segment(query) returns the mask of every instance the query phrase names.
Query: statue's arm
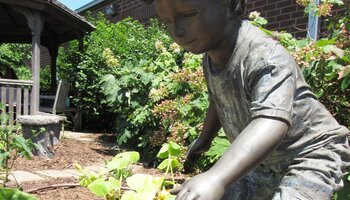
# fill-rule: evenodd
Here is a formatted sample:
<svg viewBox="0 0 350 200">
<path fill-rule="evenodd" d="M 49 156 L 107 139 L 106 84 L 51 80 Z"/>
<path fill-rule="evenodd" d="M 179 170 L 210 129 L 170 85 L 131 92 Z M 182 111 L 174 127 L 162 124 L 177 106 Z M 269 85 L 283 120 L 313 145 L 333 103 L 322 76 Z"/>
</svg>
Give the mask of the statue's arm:
<svg viewBox="0 0 350 200">
<path fill-rule="evenodd" d="M 236 182 L 264 160 L 280 143 L 283 139 L 288 129 L 287 123 L 279 120 L 260 117 L 261 118 L 254 119 L 241 133 L 234 141 L 229 148 L 212 168 L 206 172 L 198 175 L 190 179 L 179 187 L 171 191 L 172 194 L 177 194 L 176 200 L 191 200 L 195 199 L 202 200 L 206 199 L 215 200 L 220 200 L 223 196 L 226 188 Z"/>
<path fill-rule="evenodd" d="M 231 184 L 237 181 L 258 165 L 278 146 L 285 136 L 288 129 L 288 126 L 286 122 L 280 120 L 261 117 L 253 120 L 240 134 L 234 141 L 229 148 L 212 168 L 209 174 L 215 176 L 222 181 L 223 185 L 227 187 Z"/>
</svg>

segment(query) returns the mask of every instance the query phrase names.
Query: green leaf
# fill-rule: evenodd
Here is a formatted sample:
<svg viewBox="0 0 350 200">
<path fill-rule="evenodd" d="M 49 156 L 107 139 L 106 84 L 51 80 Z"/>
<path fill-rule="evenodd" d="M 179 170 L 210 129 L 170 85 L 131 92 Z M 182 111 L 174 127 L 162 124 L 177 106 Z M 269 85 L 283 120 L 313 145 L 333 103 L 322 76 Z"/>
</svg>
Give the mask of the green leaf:
<svg viewBox="0 0 350 200">
<path fill-rule="evenodd" d="M 3 200 L 37 200 L 39 199 L 27 193 L 21 191 L 17 189 L 1 188 L 0 191 L 0 199 Z"/>
<path fill-rule="evenodd" d="M 164 171 L 166 170 L 169 164 L 169 159 L 166 159 L 164 160 L 159 164 L 157 168 Z"/>
<path fill-rule="evenodd" d="M 124 193 L 121 198 L 121 200 L 139 200 L 137 197 L 137 193 L 133 191 L 128 191 L 124 192 Z"/>
<path fill-rule="evenodd" d="M 0 156 L 0 166 L 4 166 L 5 163 L 4 162 L 7 157 L 9 157 L 10 153 L 8 152 L 3 152 L 5 153 L 1 153 Z"/>
<path fill-rule="evenodd" d="M 120 186 L 119 182 L 112 178 L 110 178 L 107 182 L 104 178 L 101 178 L 97 179 L 88 185 L 89 190 L 97 196 L 101 197 L 105 197 L 113 190 L 118 190 L 118 189 Z"/>
<path fill-rule="evenodd" d="M 337 57 L 342 58 L 344 55 L 344 50 L 341 49 L 334 45 L 326 45 L 323 47 L 323 51 L 326 53 L 330 53 L 330 52 L 334 53 Z"/>
<path fill-rule="evenodd" d="M 136 163 L 140 158 L 140 156 L 138 152 L 134 151 L 127 151 L 129 152 L 125 152 L 117 154 L 113 159 L 123 158 L 127 160 L 131 163 Z"/>
<path fill-rule="evenodd" d="M 349 76 L 345 78 L 344 78 L 341 83 L 341 90 L 343 90 L 343 91 L 347 89 L 349 87 L 350 83 L 350 77 Z"/>
<path fill-rule="evenodd" d="M 114 170 L 118 169 L 116 170 L 126 169 L 130 162 L 128 162 L 130 161 L 124 158 L 117 158 L 119 159 L 114 159 L 107 163 L 107 168 L 110 170 Z"/>
<path fill-rule="evenodd" d="M 157 155 L 157 157 L 162 159 L 170 157 L 169 156 L 169 144 L 165 143 L 166 144 L 163 144 L 160 150 Z"/>
<path fill-rule="evenodd" d="M 207 156 L 211 157 L 211 160 L 214 161 L 221 157 L 226 150 L 226 149 L 230 147 L 231 144 L 230 143 L 227 139 L 226 137 L 216 137 L 214 140 L 212 145 L 208 152 L 206 153 L 206 157 Z"/>
<path fill-rule="evenodd" d="M 15 135 L 17 136 L 14 136 L 14 140 L 20 145 L 20 147 L 24 149 L 27 154 L 31 157 L 33 156 L 32 151 L 32 149 L 27 145 L 27 141 L 25 140 L 23 136 L 19 135 Z"/>
<path fill-rule="evenodd" d="M 130 188 L 134 190 L 138 193 L 143 193 L 143 198 L 141 199 L 153 199 L 156 195 L 161 186 L 164 179 L 160 177 L 154 177 L 150 175 L 142 174 L 136 174 L 126 179 L 127 184 Z"/>
<path fill-rule="evenodd" d="M 168 164 L 172 169 L 174 169 L 180 165 L 180 162 L 176 159 L 166 159 L 162 161 L 161 164 L 159 164 L 157 168 L 164 171 L 168 168 Z"/>
<path fill-rule="evenodd" d="M 336 42 L 333 38 L 332 40 L 328 39 L 321 39 L 316 42 L 316 46 L 323 47 L 328 46 L 326 45 L 331 45 L 336 44 Z"/>
<path fill-rule="evenodd" d="M 173 169 L 177 168 L 180 164 L 180 162 L 176 159 L 171 159 L 171 165 L 172 169 Z"/>
<path fill-rule="evenodd" d="M 172 156 L 179 156 L 181 154 L 181 150 L 179 145 L 171 141 L 169 143 L 169 154 Z"/>
</svg>

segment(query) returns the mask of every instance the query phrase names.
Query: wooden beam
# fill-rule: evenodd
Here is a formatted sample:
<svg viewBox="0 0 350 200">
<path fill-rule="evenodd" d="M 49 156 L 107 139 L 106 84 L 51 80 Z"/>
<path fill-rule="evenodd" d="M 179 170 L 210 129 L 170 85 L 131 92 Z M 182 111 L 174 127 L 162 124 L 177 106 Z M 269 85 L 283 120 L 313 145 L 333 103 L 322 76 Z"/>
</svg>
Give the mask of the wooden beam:
<svg viewBox="0 0 350 200">
<path fill-rule="evenodd" d="M 39 11 L 31 9 L 18 7 L 15 7 L 15 9 L 22 13 L 26 18 L 30 29 L 32 34 L 32 74 L 33 86 L 31 94 L 31 99 L 30 114 L 33 115 L 37 114 L 39 112 L 39 108 L 40 84 L 40 57 L 41 51 L 40 47 L 41 41 L 41 34 L 43 29 L 44 23 L 41 13 Z"/>
<path fill-rule="evenodd" d="M 56 92 L 57 84 L 57 63 L 58 51 L 59 45 L 57 44 L 51 44 L 53 45 L 49 45 L 48 48 L 50 56 L 51 62 L 51 91 L 54 95 L 55 90 Z"/>
</svg>

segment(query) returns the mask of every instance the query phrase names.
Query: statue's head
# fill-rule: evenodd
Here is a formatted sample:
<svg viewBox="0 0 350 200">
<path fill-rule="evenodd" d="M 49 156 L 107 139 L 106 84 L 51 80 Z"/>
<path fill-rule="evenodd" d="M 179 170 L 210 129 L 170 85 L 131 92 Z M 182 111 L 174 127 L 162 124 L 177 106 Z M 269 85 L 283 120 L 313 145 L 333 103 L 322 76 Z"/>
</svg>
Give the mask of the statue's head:
<svg viewBox="0 0 350 200">
<path fill-rule="evenodd" d="M 224 4 L 222 5 L 228 6 L 231 10 L 236 12 L 236 16 L 238 16 L 242 17 L 244 14 L 246 7 L 246 1 L 248 0 L 212 0 Z M 145 3 L 150 4 L 154 2 L 160 1 L 162 0 L 143 0 Z"/>
<path fill-rule="evenodd" d="M 168 31 L 176 43 L 177 43 L 185 49 L 193 53 L 197 54 L 216 50 L 224 45 L 231 40 L 233 33 L 239 28 L 236 22 L 240 21 L 243 15 L 245 4 L 245 0 L 154 0 L 155 8 L 161 22 L 163 22 L 166 26 Z M 148 4 L 153 1 L 147 0 Z"/>
</svg>

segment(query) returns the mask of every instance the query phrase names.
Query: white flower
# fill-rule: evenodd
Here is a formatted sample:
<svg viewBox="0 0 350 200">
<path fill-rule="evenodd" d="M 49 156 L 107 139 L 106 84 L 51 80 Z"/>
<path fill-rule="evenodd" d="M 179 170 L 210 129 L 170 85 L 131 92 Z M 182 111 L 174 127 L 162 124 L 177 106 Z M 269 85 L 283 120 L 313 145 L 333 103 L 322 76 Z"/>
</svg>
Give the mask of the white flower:
<svg viewBox="0 0 350 200">
<path fill-rule="evenodd" d="M 170 49 L 175 53 L 180 53 L 181 49 L 181 48 L 178 44 L 174 42 L 174 44 L 173 42 L 170 46 Z"/>
<path fill-rule="evenodd" d="M 256 11 L 254 11 L 249 14 L 249 19 L 255 19 L 260 17 L 261 13 Z"/>
</svg>

